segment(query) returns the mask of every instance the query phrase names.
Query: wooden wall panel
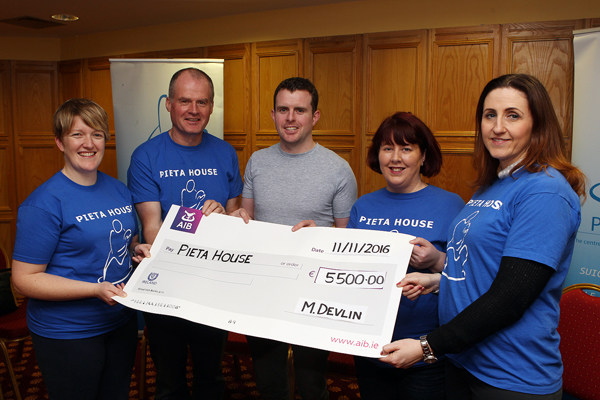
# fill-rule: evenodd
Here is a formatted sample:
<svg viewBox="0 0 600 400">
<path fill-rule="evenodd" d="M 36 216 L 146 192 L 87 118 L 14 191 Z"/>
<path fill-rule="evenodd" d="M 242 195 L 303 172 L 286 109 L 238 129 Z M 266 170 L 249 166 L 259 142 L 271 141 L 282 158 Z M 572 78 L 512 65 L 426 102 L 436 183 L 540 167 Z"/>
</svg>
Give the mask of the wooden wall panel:
<svg viewBox="0 0 600 400">
<path fill-rule="evenodd" d="M 433 183 L 446 190 L 460 194 L 466 200 L 470 198 L 473 192 L 466 177 L 474 176 L 471 161 L 475 128 L 475 111 L 479 96 L 486 83 L 498 74 L 500 50 L 500 25 L 460 28 L 435 29 L 431 32 L 429 50 L 431 55 L 429 103 L 428 125 L 435 135 L 440 144 L 446 165 L 440 176 L 432 179 Z M 455 171 L 448 168 L 454 165 L 461 169 Z"/>
<path fill-rule="evenodd" d="M 269 146 L 279 141 L 278 135 L 275 129 L 271 114 L 273 107 L 273 94 L 278 84 L 286 78 L 303 75 L 302 56 L 302 40 L 293 40 L 253 43 L 251 51 L 252 59 L 252 135 L 256 140 L 252 143 L 252 152 Z"/>
<path fill-rule="evenodd" d="M 159 58 L 159 51 L 147 51 L 149 52 L 145 52 L 133 53 L 125 54 L 114 57 L 108 57 L 111 58 L 116 58 L 137 59 L 148 59 L 146 58 L 152 59 Z"/>
<path fill-rule="evenodd" d="M 321 49 L 310 48 L 307 57 L 311 63 L 306 72 L 317 88 L 320 94 L 318 107 L 321 111 L 321 117 L 314 128 L 315 131 L 333 135 L 350 135 L 354 133 L 356 120 L 355 103 L 357 99 L 356 92 L 357 84 L 355 71 L 356 67 L 355 56 L 352 50 L 348 51 L 341 49 L 337 51 L 325 52 L 320 51 Z"/>
<path fill-rule="evenodd" d="M 158 52 L 157 58 L 169 58 L 174 59 L 179 58 L 183 58 L 187 59 L 192 58 L 202 58 L 204 49 L 205 48 L 199 47 L 195 48 L 181 49 L 166 50 Z"/>
<path fill-rule="evenodd" d="M 52 120 L 54 112 L 58 106 L 58 86 L 57 67 L 56 63 L 40 62 L 16 62 L 11 62 L 11 73 L 13 85 L 13 108 L 15 147 L 15 162 L 17 181 L 17 201 L 19 205 L 38 186 L 49 178 L 62 167 L 63 161 L 62 153 L 55 148 L 54 137 L 52 130 Z"/>
<path fill-rule="evenodd" d="M 0 217 L 0 246 L 7 252 L 9 259 L 9 264 L 12 260 L 12 255 L 14 247 L 14 241 L 16 232 L 14 227 L 15 223 L 13 218 Z"/>
<path fill-rule="evenodd" d="M 0 181 L 0 214 L 4 212 L 11 214 L 14 208 L 14 203 L 12 197 L 12 193 L 14 193 L 14 186 L 10 186 L 15 184 L 14 174 L 12 173 L 13 167 L 12 160 L 13 158 L 11 153 L 13 152 L 12 146 L 9 145 L 8 141 L 3 138 L 0 141 L 0 177 L 3 177 Z"/>
<path fill-rule="evenodd" d="M 251 99 L 251 44 L 240 44 L 238 45 L 215 46 L 206 48 L 204 56 L 208 58 L 215 58 L 224 59 L 224 139 L 236 149 L 240 166 L 240 171 L 243 176 L 247 162 L 252 152 L 251 129 L 252 110 Z"/>
<path fill-rule="evenodd" d="M 360 132 L 361 122 L 360 107 L 362 70 L 362 37 L 358 35 L 349 36 L 312 38 L 305 40 L 304 53 L 305 77 L 311 80 L 319 92 L 319 102 L 320 118 L 313 130 L 313 137 L 316 142 L 332 150 L 348 161 L 358 178 L 360 169 Z"/>
<path fill-rule="evenodd" d="M 470 185 L 476 179 L 476 172 L 472 166 L 472 154 L 468 153 L 448 152 L 443 153 L 443 163 L 441 172 L 427 181 L 436 186 L 457 193 L 466 202 L 473 196 L 473 190 Z"/>
<path fill-rule="evenodd" d="M 387 186 L 387 182 L 383 177 L 383 175 L 375 172 L 369 168 L 366 162 L 366 155 L 371 143 L 373 135 L 369 135 L 367 140 L 364 141 L 364 145 L 362 147 L 362 160 L 360 173 L 362 178 L 358 178 L 359 196 L 372 192 Z"/>
<path fill-rule="evenodd" d="M 246 67 L 244 57 L 234 59 L 229 59 L 224 62 L 224 124 L 224 131 L 231 135 L 240 134 L 246 134 L 246 121 L 250 119 L 246 113 L 249 109 L 249 80 L 246 75 L 250 70 Z"/>
<path fill-rule="evenodd" d="M 57 77 L 56 68 L 52 63 L 39 63 L 13 62 L 12 75 L 14 86 L 15 121 L 15 133 L 20 137 L 45 135 L 52 131 L 52 116 L 58 105 Z"/>
<path fill-rule="evenodd" d="M 59 84 L 59 103 L 61 104 L 72 98 L 79 98 L 83 97 L 83 60 L 75 60 L 73 61 L 60 62 L 58 66 Z"/>
<path fill-rule="evenodd" d="M 19 149 L 20 157 L 26 161 L 21 166 L 21 170 L 19 174 L 19 205 L 37 187 L 49 179 L 64 166 L 64 159 L 62 153 L 55 144 L 54 140 L 51 141 L 41 140 L 32 140 L 22 141 Z"/>
<path fill-rule="evenodd" d="M 16 198 L 16 181 L 14 159 L 14 142 L 13 138 L 11 80 L 10 63 L 7 61 L 0 61 L 0 246 L 7 251 L 10 258 L 13 248 L 18 204 Z"/>
<path fill-rule="evenodd" d="M 431 83 L 428 125 L 436 135 L 472 135 L 474 131 L 474 116 L 478 98 L 485 84 L 497 74 L 498 57 L 500 53 L 500 27 L 495 25 L 469 28 L 451 28 L 434 30 L 431 36 L 430 50 L 431 54 Z"/>
<path fill-rule="evenodd" d="M 398 111 L 408 111 L 423 119 L 427 116 L 426 103 L 427 31 L 423 30 L 411 31 L 367 34 L 365 38 L 365 63 L 366 77 L 365 81 L 366 119 L 366 132 L 373 135 L 381 122 L 387 117 Z"/>
<path fill-rule="evenodd" d="M 385 186 L 386 182 L 381 175 L 372 171 L 366 164 L 366 155 L 368 148 L 377 129 L 383 120 L 398 111 L 405 111 L 410 112 L 425 120 L 427 113 L 426 107 L 427 91 L 426 71 L 427 63 L 427 38 L 428 34 L 426 30 L 391 32 L 369 34 L 365 35 L 364 46 L 363 110 L 363 126 L 361 138 L 361 172 L 359 176 L 359 194 L 369 193 Z"/>
<path fill-rule="evenodd" d="M 525 73 L 535 76 L 543 83 L 550 95 L 568 146 L 568 154 L 570 154 L 572 130 L 574 62 L 573 47 L 573 30 L 584 28 L 584 20 L 574 20 L 572 21 L 559 21 L 502 25 L 503 41 L 501 61 L 503 73 Z"/>
<path fill-rule="evenodd" d="M 416 114 L 417 101 L 417 74 L 423 72 L 418 69 L 419 56 L 418 51 L 418 44 L 411 46 L 407 46 L 391 49 L 376 49 L 370 48 L 370 70 L 368 86 L 368 103 L 367 132 L 374 133 L 384 119 L 398 111 L 405 111 Z"/>
<path fill-rule="evenodd" d="M 321 112 L 321 117 L 314 129 L 314 134 L 342 135 L 353 135 L 356 130 L 359 119 L 359 105 L 361 70 L 360 60 L 362 39 L 359 35 L 325 38 L 311 38 L 305 40 L 305 76 L 313 82 L 319 92 L 319 104 L 318 108 Z"/>
<path fill-rule="evenodd" d="M 512 50 L 513 64 L 510 72 L 517 73 L 527 73 L 545 80 L 544 84 L 551 96 L 556 109 L 560 124 L 564 131 L 569 124 L 571 114 L 568 109 L 568 99 L 571 94 L 571 90 L 569 80 L 572 76 L 568 60 L 571 56 L 571 46 L 568 40 L 564 40 L 550 41 L 547 40 L 543 41 L 520 41 L 513 43 Z"/>
<path fill-rule="evenodd" d="M 0 63 L 0 212 L 8 211 L 10 214 L 14 205 L 9 193 L 14 192 L 14 184 L 15 184 L 12 135 L 11 101 L 10 80 L 10 64 L 5 61 Z"/>
<path fill-rule="evenodd" d="M 11 97 L 10 72 L 10 63 L 7 61 L 0 61 L 0 138 L 6 140 L 11 135 L 12 129 L 11 125 L 12 125 Z"/>
</svg>

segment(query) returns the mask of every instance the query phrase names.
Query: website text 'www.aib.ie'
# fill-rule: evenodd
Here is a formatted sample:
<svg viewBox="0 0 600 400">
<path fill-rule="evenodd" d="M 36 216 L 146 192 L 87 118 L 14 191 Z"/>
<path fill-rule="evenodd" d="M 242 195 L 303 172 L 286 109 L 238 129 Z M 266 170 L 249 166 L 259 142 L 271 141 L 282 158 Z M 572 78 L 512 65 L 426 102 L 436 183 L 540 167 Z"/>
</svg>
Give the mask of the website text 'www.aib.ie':
<svg viewBox="0 0 600 400">
<path fill-rule="evenodd" d="M 378 349 L 379 345 L 379 343 L 373 342 L 371 340 L 370 344 L 369 341 L 363 339 L 361 340 L 356 340 L 344 339 L 335 337 L 331 337 L 331 342 L 345 345 L 358 347 L 369 348 Z"/>
</svg>

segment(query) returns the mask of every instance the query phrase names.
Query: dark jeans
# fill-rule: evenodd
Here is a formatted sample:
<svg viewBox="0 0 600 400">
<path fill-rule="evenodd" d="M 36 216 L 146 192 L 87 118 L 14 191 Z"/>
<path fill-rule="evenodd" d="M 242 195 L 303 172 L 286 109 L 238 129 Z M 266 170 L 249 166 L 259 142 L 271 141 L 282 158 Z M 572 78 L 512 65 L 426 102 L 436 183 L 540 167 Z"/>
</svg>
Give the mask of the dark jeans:
<svg viewBox="0 0 600 400">
<path fill-rule="evenodd" d="M 222 372 L 222 360 L 228 332 L 218 329 L 179 318 L 151 313 L 143 313 L 148 333 L 148 341 L 151 355 L 157 371 L 156 400 L 170 400 L 207 399 L 221 400 L 224 394 L 225 384 Z M 191 354 L 193 366 L 193 384 L 191 397 L 187 382 L 187 375 L 188 345 Z"/>
<path fill-rule="evenodd" d="M 446 369 L 447 373 L 446 377 L 447 397 L 448 400 L 562 400 L 562 389 L 554 393 L 546 395 L 539 395 L 516 392 L 497 388 L 483 382 L 464 369 L 456 366 L 452 362 L 448 362 Z"/>
<path fill-rule="evenodd" d="M 288 344 L 268 339 L 246 336 L 251 352 L 257 386 L 263 400 L 289 400 L 290 396 L 287 368 Z M 327 360 L 329 352 L 317 349 L 296 345 L 292 345 L 294 361 L 295 378 L 300 396 L 304 400 L 329 400 L 329 394 L 326 384 L 325 374 L 327 367 Z"/>
<path fill-rule="evenodd" d="M 50 339 L 31 333 L 36 358 L 50 398 L 60 400 L 79 400 L 83 399 L 98 400 L 128 400 L 132 373 L 136 354 L 138 337 L 137 328 L 137 319 L 132 317 L 126 324 L 108 333 L 84 339 Z"/>
<path fill-rule="evenodd" d="M 354 359 L 361 399 L 366 400 L 445 400 L 445 369 L 446 359 L 442 359 L 436 363 L 423 366 L 419 366 L 406 369 L 391 368 L 379 365 L 371 359 L 355 356 Z"/>
</svg>

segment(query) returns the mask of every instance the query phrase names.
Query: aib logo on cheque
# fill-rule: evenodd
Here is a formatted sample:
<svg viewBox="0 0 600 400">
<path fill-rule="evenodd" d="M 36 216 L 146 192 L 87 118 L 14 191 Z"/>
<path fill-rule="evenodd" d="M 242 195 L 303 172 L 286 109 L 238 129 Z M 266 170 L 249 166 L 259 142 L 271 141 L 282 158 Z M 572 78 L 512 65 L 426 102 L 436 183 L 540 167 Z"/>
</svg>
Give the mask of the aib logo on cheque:
<svg viewBox="0 0 600 400">
<path fill-rule="evenodd" d="M 202 211 L 200 210 L 184 207 L 180 207 L 179 211 L 175 217 L 171 227 L 171 229 L 191 233 L 195 233 L 199 223 L 202 217 Z"/>
</svg>

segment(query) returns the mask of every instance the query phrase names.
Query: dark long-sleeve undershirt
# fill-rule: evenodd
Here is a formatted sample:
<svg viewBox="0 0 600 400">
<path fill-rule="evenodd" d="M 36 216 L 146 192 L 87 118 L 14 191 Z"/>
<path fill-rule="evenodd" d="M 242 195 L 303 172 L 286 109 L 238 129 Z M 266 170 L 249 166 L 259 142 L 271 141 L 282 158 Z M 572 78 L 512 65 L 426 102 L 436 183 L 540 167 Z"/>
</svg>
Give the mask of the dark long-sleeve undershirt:
<svg viewBox="0 0 600 400">
<path fill-rule="evenodd" d="M 428 342 L 437 357 L 445 354 L 460 353 L 498 331 L 518 321 L 539 296 L 555 271 L 551 267 L 534 261 L 511 257 L 503 257 L 497 274 L 488 291 L 448 322 L 427 335 Z"/>
</svg>

